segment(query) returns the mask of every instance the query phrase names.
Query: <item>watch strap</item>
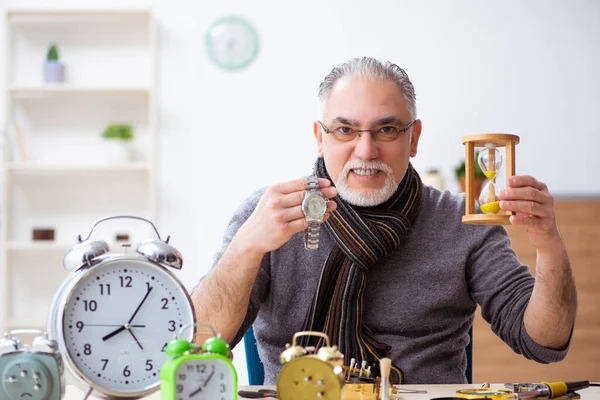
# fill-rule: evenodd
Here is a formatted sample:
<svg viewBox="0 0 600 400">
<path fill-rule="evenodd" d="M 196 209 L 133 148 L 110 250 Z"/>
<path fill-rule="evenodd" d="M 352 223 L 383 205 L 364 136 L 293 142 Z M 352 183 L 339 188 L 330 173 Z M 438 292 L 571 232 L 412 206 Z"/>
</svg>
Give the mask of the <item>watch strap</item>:
<svg viewBox="0 0 600 400">
<path fill-rule="evenodd" d="M 305 233 L 305 248 L 309 250 L 314 250 L 318 249 L 319 245 L 319 236 L 321 221 L 313 219 L 307 218 L 308 227 Z M 319 192 L 320 195 L 318 180 L 315 169 L 314 168 L 312 174 L 307 177 L 307 195 L 313 192 Z"/>
<path fill-rule="evenodd" d="M 317 250 L 319 247 L 319 238 L 320 228 L 321 222 L 314 220 L 308 220 L 308 227 L 305 233 L 305 245 L 306 249 L 311 250 Z"/>
</svg>

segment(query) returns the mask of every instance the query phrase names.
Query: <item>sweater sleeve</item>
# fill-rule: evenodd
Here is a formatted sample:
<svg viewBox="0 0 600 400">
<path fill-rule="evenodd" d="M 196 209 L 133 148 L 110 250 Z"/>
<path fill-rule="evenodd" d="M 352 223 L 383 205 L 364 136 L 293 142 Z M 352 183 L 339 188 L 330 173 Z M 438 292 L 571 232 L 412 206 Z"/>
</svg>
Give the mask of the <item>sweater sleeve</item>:
<svg viewBox="0 0 600 400">
<path fill-rule="evenodd" d="M 259 311 L 261 302 L 267 294 L 270 280 L 270 275 L 269 254 L 266 254 L 262 259 L 260 268 L 252 290 L 246 316 L 241 326 L 234 339 L 229 345 L 233 348 L 241 340 L 254 321 Z M 265 187 L 252 194 L 237 210 L 236 210 L 229 223 L 224 234 L 221 248 L 216 254 L 211 269 L 215 267 L 228 247 L 238 230 L 250 216 L 256 207 L 258 202 L 264 193 Z M 193 294 L 199 284 L 199 282 L 192 291 Z"/>
<path fill-rule="evenodd" d="M 473 244 L 466 268 L 466 277 L 472 296 L 481 307 L 483 317 L 491 326 L 492 331 L 511 347 L 513 351 L 539 363 L 547 363 L 558 362 L 565 358 L 571 342 L 563 349 L 552 349 L 538 345 L 528 334 L 524 325 L 524 313 L 531 296 L 535 279 L 530 272 L 528 266 L 521 264 L 511 246 L 510 239 L 503 226 L 485 227 L 472 226 Z"/>
</svg>

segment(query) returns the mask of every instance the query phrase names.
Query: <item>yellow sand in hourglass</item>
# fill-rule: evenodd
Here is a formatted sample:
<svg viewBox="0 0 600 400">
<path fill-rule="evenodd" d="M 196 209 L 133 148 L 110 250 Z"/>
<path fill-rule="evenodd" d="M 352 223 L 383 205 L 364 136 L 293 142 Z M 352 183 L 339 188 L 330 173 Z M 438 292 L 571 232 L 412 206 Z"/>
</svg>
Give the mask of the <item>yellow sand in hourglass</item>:
<svg viewBox="0 0 600 400">
<path fill-rule="evenodd" d="M 482 171 L 489 181 L 482 189 L 479 198 L 479 206 L 482 212 L 489 214 L 497 214 L 500 210 L 498 198 L 499 196 L 499 191 L 496 185 L 496 180 L 497 172 L 500 168 L 502 164 L 502 155 L 497 149 L 495 144 L 491 143 L 485 145 L 486 149 L 481 151 L 478 156 L 478 163 Z"/>
</svg>

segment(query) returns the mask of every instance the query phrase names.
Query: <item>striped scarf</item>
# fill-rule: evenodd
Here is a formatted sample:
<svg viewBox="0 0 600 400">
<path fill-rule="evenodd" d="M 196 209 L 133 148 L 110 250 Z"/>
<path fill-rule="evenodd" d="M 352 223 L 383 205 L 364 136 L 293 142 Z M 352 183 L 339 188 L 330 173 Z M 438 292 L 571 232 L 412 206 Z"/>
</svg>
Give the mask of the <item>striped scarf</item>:
<svg viewBox="0 0 600 400">
<path fill-rule="evenodd" d="M 373 207 L 358 207 L 350 205 L 338 196 L 333 199 L 337 204 L 337 208 L 324 225 L 333 238 L 336 244 L 324 264 L 313 302 L 304 323 L 304 330 L 325 332 L 333 343 L 337 344 L 345 359 L 364 360 L 376 376 L 380 376 L 379 359 L 389 356 L 390 346 L 376 341 L 370 329 L 361 322 L 364 308 L 363 302 L 367 276 L 370 268 L 393 252 L 399 245 L 411 226 L 420 208 L 422 195 L 422 181 L 410 163 L 406 174 L 392 197 L 383 204 Z M 398 384 L 403 382 L 403 372 L 393 363 L 390 378 L 392 382 Z M 325 167 L 324 159 L 318 158 L 316 168 L 318 177 L 331 179 Z M 303 345 L 309 345 L 308 340 L 306 336 Z"/>
</svg>

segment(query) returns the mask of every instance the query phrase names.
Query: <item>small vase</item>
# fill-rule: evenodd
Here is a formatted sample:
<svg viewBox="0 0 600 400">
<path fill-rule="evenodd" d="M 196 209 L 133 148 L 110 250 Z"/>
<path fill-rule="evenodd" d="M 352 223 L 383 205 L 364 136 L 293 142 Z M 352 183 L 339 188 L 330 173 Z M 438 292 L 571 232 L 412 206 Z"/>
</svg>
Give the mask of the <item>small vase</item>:
<svg viewBox="0 0 600 400">
<path fill-rule="evenodd" d="M 106 163 L 111 164 L 120 164 L 127 163 L 131 161 L 131 142 L 117 139 L 103 139 L 103 151 L 104 155 L 103 159 Z"/>
<path fill-rule="evenodd" d="M 58 61 L 46 61 L 44 65 L 44 79 L 45 83 L 64 83 L 64 64 Z"/>
</svg>

